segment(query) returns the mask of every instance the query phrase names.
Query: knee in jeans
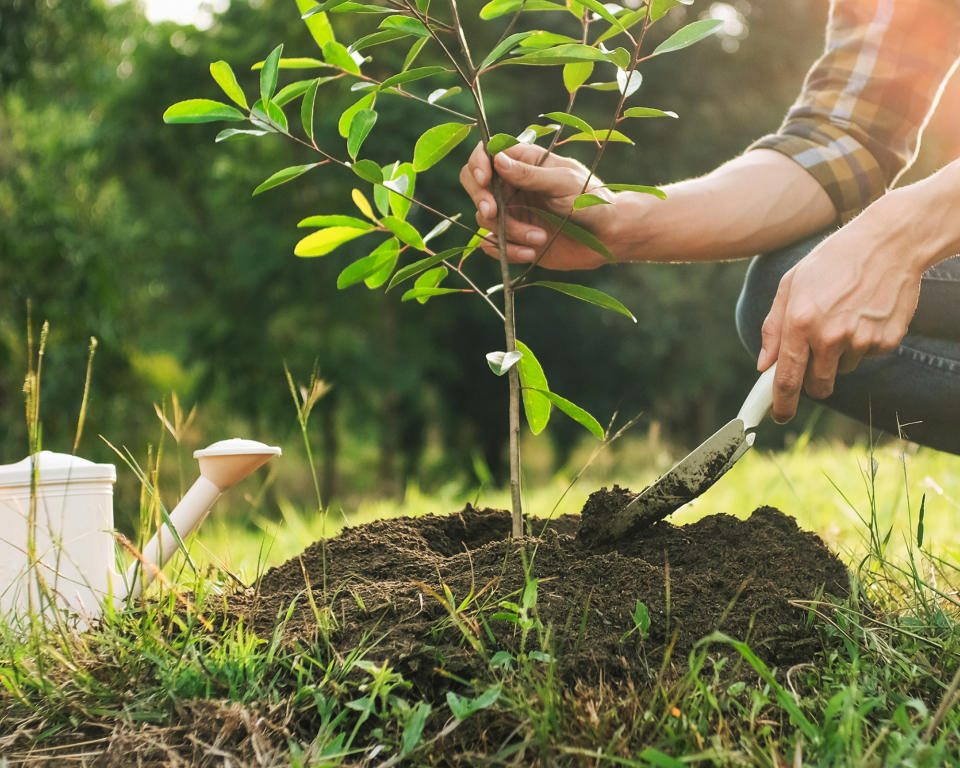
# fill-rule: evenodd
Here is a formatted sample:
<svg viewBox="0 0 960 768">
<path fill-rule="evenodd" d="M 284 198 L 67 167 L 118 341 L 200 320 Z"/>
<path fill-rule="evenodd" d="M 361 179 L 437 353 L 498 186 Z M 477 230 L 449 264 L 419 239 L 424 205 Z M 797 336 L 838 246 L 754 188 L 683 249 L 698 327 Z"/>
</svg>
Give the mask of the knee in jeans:
<svg viewBox="0 0 960 768">
<path fill-rule="evenodd" d="M 781 270 L 772 255 L 755 256 L 748 269 L 736 306 L 736 327 L 742 343 L 752 355 L 758 355 L 761 347 L 761 328 L 775 296 L 781 277 L 786 270 Z"/>
</svg>

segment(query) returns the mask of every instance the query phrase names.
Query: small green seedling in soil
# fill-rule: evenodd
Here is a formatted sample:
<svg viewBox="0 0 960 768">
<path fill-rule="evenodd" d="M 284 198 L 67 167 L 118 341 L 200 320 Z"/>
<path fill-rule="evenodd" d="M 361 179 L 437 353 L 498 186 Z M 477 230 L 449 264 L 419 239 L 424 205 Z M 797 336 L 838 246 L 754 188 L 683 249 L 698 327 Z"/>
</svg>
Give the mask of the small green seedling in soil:
<svg viewBox="0 0 960 768">
<path fill-rule="evenodd" d="M 465 294 L 484 302 L 503 324 L 505 347 L 485 355 L 492 373 L 507 377 L 509 392 L 508 423 L 513 536 L 523 535 L 519 439 L 521 398 L 529 428 L 536 435 L 546 427 L 554 406 L 602 440 L 605 430 L 590 413 L 550 390 L 544 371 L 533 352 L 516 337 L 515 296 L 530 287 L 546 288 L 637 320 L 620 301 L 600 291 L 574 283 L 532 279 L 531 268 L 513 268 L 506 257 L 506 197 L 497 177 L 491 189 L 498 203 L 499 280 L 483 288 L 478 274 L 489 270 L 468 258 L 490 233 L 465 224 L 459 213 L 439 211 L 415 196 L 420 176 L 477 134 L 491 156 L 516 144 L 544 142 L 550 150 L 573 141 L 593 145 L 594 157 L 573 210 L 610 203 L 615 193 L 665 194 L 655 187 L 633 184 L 602 184 L 593 174 L 609 144 L 634 144 L 620 128 L 634 118 L 676 118 L 674 112 L 628 104 L 641 85 L 640 65 L 652 57 L 680 50 L 710 35 L 722 22 L 701 19 L 681 28 L 648 53 L 644 46 L 649 29 L 672 8 L 692 0 L 651 0 L 629 4 L 591 0 L 493 0 L 462 14 L 458 0 L 394 0 L 363 2 L 295 0 L 319 51 L 319 57 L 286 57 L 280 44 L 252 68 L 259 71 L 259 90 L 249 98 L 226 60 L 210 64 L 210 74 L 233 104 L 204 98 L 184 100 L 169 107 L 163 116 L 167 123 L 233 122 L 242 125 L 220 131 L 217 142 L 248 136 L 280 135 L 302 146 L 306 162 L 277 171 L 253 190 L 256 195 L 320 169 L 342 173 L 361 185 L 351 191 L 353 207 L 347 212 L 326 212 L 303 219 L 298 226 L 314 230 L 297 243 L 294 254 L 307 258 L 327 256 L 344 244 L 364 238 L 372 242 L 368 254 L 345 266 L 336 283 L 341 290 L 362 283 L 369 289 L 407 287 L 400 299 L 425 304 L 438 297 Z M 563 109 L 542 114 L 543 124 L 492 126 L 484 88 L 498 69 L 554 66 L 567 94 Z M 397 103 L 436 114 L 439 121 L 417 139 L 408 156 L 382 164 L 365 154 L 375 142 L 379 113 L 399 108 Z M 319 136 L 315 116 L 324 91 L 347 85 L 357 98 L 338 118 L 338 136 Z M 614 106 L 608 123 L 596 128 L 574 112 L 578 94 L 586 88 L 610 93 Z M 570 216 L 535 210 L 548 226 L 612 261 L 612 254 L 593 234 L 572 222 Z M 487 52 L 469 44 L 482 24 L 500 28 L 500 40 Z M 406 50 L 400 71 L 390 73 L 382 51 L 401 46 Z M 331 19 L 345 17 L 356 36 L 349 42 L 338 41 Z M 280 72 L 312 70 L 311 76 L 280 85 Z M 467 241 L 441 247 L 434 242 L 461 232 Z M 469 107 L 453 98 L 462 92 Z M 545 18 L 555 29 L 538 27 Z"/>
<path fill-rule="evenodd" d="M 641 638 L 645 636 L 651 625 L 651 621 L 647 607 L 639 598 L 636 602 L 635 610 L 632 617 L 634 626 L 620 637 L 619 642 L 622 643 L 631 635 L 635 632 L 639 634 Z"/>
</svg>

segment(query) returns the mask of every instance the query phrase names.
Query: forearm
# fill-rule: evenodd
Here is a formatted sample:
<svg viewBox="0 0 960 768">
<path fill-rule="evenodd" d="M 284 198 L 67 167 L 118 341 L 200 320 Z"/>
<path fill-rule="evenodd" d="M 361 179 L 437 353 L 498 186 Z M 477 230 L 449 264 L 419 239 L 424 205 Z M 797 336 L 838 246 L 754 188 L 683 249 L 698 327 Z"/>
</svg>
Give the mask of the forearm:
<svg viewBox="0 0 960 768">
<path fill-rule="evenodd" d="M 619 261 L 713 261 L 745 257 L 780 247 L 828 226 L 836 220 L 837 212 L 828 195 L 814 178 L 796 162 L 776 151 L 762 149 L 747 152 L 705 176 L 664 187 L 668 199 L 662 201 L 642 193 L 624 192 L 615 197 L 617 227 L 605 240 Z"/>
</svg>

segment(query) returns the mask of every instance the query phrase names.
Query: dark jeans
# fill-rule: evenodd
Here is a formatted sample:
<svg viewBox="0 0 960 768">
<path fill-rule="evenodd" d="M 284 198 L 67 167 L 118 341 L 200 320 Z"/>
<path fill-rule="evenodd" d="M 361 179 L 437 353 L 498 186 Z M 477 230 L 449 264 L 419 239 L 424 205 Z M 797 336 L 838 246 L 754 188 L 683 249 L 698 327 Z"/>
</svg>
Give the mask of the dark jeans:
<svg viewBox="0 0 960 768">
<path fill-rule="evenodd" d="M 923 277 L 917 311 L 906 335 L 895 351 L 881 357 L 864 359 L 853 373 L 838 376 L 834 393 L 824 401 L 829 406 L 847 415 L 913 441 L 960 455 L 960 256 L 955 256 L 928 270 Z M 755 357 L 761 348 L 761 327 L 775 296 L 781 276 L 815 247 L 828 233 L 821 233 L 781 250 L 755 257 L 748 270 L 736 310 L 737 329 L 745 346 Z"/>
</svg>

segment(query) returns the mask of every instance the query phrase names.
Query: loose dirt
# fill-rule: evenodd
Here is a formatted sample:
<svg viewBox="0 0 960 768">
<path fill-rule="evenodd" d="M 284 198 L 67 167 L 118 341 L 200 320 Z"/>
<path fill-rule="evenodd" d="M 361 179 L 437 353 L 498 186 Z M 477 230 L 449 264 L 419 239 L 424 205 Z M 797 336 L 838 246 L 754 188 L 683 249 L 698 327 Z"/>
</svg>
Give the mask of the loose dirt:
<svg viewBox="0 0 960 768">
<path fill-rule="evenodd" d="M 844 597 L 849 591 L 848 570 L 815 534 L 801 531 L 794 520 L 772 507 L 760 507 L 745 521 L 721 513 L 682 527 L 663 522 L 617 542 L 587 547 L 577 537 L 580 516 L 528 521 L 529 537 L 509 541 L 509 512 L 468 506 L 457 514 L 386 520 L 348 529 L 329 541 L 311 545 L 301 555 L 265 573 L 257 586 L 228 598 L 228 610 L 268 638 L 292 602 L 294 609 L 283 631 L 285 642 L 313 642 L 321 631 L 344 658 L 359 645 L 373 646 L 366 658 L 388 662 L 427 699 L 441 697 L 451 686 L 451 674 L 467 680 L 484 678 L 490 667 L 474 646 L 482 645 L 485 653 L 543 650 L 555 657 L 564 684 L 624 681 L 640 686 L 651 683 L 663 667 L 667 679 L 683 673 L 694 645 L 716 629 L 747 642 L 761 659 L 781 669 L 812 659 L 820 644 L 805 611 L 793 603 L 827 594 Z M 531 632 L 523 649 L 518 625 L 494 614 L 506 612 L 501 602 L 519 603 L 528 574 L 538 580 L 535 616 L 550 633 Z M 634 494 L 616 486 L 593 493 L 584 508 L 585 519 L 620 506 Z M 651 623 L 645 632 L 636 631 L 634 617 L 638 602 L 645 604 Z M 711 645 L 710 655 L 737 655 L 728 645 Z M 330 605 L 332 620 L 316 609 Z"/>
</svg>

